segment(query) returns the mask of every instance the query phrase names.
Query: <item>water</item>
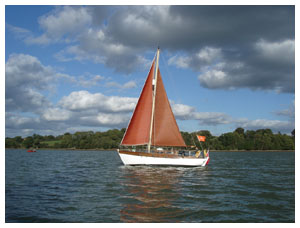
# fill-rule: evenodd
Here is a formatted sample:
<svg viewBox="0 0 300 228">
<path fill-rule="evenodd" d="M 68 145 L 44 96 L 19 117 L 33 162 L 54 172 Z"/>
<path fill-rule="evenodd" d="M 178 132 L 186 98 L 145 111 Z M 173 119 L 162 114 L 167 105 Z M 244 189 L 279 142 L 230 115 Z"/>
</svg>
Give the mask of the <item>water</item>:
<svg viewBox="0 0 300 228">
<path fill-rule="evenodd" d="M 36 153 L 28 153 L 24 150 L 12 150 L 6 149 L 5 212 L 6 222 L 173 222 L 295 222 L 295 165 L 294 152 L 210 152 L 211 161 L 208 167 L 189 168 L 177 167 L 127 167 L 123 166 L 116 151 L 81 151 L 41 150 Z"/>
</svg>

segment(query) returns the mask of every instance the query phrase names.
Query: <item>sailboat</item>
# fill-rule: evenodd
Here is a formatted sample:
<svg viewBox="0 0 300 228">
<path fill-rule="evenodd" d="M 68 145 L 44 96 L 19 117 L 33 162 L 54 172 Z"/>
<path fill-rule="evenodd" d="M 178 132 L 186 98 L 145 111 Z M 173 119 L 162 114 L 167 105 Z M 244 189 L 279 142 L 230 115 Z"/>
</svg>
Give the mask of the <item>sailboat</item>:
<svg viewBox="0 0 300 228">
<path fill-rule="evenodd" d="M 186 150 L 187 147 L 181 135 L 173 113 L 164 87 L 159 67 L 159 61 L 160 49 L 158 48 L 143 88 L 136 106 L 124 135 L 119 147 L 118 153 L 124 165 L 155 165 L 178 166 L 204 166 L 208 164 L 210 155 L 201 157 L 196 151 L 192 151 Z"/>
</svg>

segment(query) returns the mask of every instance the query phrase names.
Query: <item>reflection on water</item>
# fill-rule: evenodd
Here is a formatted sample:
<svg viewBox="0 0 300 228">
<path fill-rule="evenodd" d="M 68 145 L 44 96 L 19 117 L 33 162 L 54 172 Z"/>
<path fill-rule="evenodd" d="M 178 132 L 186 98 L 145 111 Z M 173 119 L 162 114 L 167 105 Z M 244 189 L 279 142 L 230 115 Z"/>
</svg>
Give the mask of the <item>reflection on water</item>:
<svg viewBox="0 0 300 228">
<path fill-rule="evenodd" d="M 180 222 L 187 213 L 188 209 L 184 209 L 182 202 L 177 199 L 182 199 L 185 193 L 184 188 L 186 182 L 190 179 L 200 178 L 199 185 L 206 185 L 206 178 L 202 175 L 205 175 L 204 169 L 200 168 L 166 167 L 155 167 L 137 166 L 135 167 L 122 167 L 123 178 L 121 184 L 124 187 L 123 191 L 126 195 L 122 196 L 123 200 L 122 204 L 123 208 L 120 213 L 121 221 L 126 222 Z"/>
<path fill-rule="evenodd" d="M 123 167 L 123 182 L 121 183 L 125 189 L 124 190 L 128 195 L 124 196 L 123 208 L 121 211 L 121 221 L 126 222 L 165 222 L 170 221 L 176 222 L 176 218 L 184 211 L 177 206 L 175 201 L 180 195 L 180 186 L 178 181 L 183 172 L 182 168 L 172 168 L 150 167 L 136 166 L 138 167 Z"/>
</svg>

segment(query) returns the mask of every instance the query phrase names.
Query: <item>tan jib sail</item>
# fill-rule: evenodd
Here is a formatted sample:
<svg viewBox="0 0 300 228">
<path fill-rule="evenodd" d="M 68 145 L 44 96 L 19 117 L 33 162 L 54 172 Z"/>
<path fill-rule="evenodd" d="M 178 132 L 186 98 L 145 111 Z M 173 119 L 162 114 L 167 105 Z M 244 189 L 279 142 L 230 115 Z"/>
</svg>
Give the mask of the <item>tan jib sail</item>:
<svg viewBox="0 0 300 228">
<path fill-rule="evenodd" d="M 157 82 L 157 86 L 155 106 L 154 117 L 154 122 L 152 140 L 152 145 L 161 146 L 172 146 L 185 147 L 186 145 L 182 137 L 178 127 L 169 102 L 163 83 L 160 72 L 158 69 Z"/>
<path fill-rule="evenodd" d="M 140 97 L 122 141 L 120 145 L 149 145 L 150 137 L 150 131 L 152 131 L 151 145 L 156 146 L 163 146 L 186 147 L 186 145 L 181 135 L 171 108 L 163 83 L 159 69 L 158 70 L 156 84 L 156 95 L 154 92 L 154 88 L 152 83 L 154 78 L 154 62 L 153 62 Z M 151 128 L 152 108 L 154 107 L 153 124 L 152 129 Z M 153 104 L 153 98 L 155 96 L 155 107 Z"/>
</svg>

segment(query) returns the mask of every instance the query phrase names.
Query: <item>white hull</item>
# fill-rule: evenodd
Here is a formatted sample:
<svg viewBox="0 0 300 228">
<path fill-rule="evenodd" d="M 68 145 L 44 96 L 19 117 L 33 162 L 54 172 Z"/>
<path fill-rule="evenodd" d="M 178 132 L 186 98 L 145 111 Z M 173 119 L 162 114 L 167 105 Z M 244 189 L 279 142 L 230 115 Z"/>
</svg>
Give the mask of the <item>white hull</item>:
<svg viewBox="0 0 300 228">
<path fill-rule="evenodd" d="M 180 157 L 174 158 L 154 157 L 142 156 L 127 154 L 119 153 L 119 150 L 118 152 L 120 157 L 124 165 L 156 165 L 177 166 L 204 166 L 206 165 L 209 158 L 210 157 L 204 158 L 196 158 Z"/>
</svg>

